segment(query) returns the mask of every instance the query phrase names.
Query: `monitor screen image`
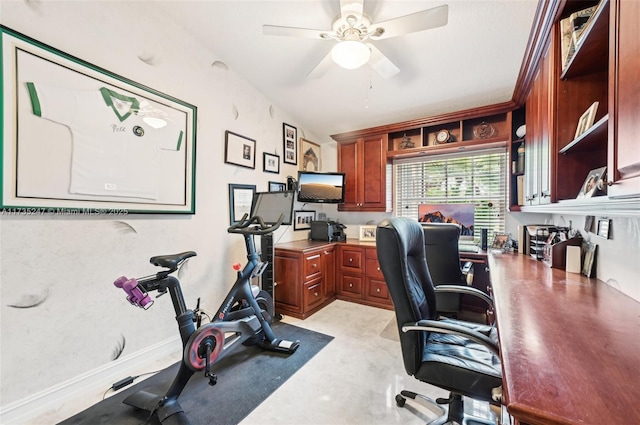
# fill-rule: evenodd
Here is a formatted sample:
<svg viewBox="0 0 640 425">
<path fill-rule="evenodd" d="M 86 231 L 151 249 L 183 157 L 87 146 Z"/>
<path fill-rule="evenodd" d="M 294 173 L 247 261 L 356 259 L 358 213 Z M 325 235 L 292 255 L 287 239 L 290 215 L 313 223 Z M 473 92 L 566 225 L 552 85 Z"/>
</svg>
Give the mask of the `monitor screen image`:
<svg viewBox="0 0 640 425">
<path fill-rule="evenodd" d="M 304 172 L 300 171 L 298 174 L 298 193 L 297 198 L 299 202 L 308 203 L 344 203 L 344 183 L 345 177 L 344 173 L 324 173 Z"/>
<path fill-rule="evenodd" d="M 283 225 L 291 225 L 293 208 L 294 195 L 294 191 L 279 191 L 275 192 L 256 192 L 253 197 L 251 209 L 251 216 L 259 215 L 265 223 L 272 225 L 277 222 L 281 214 L 284 214 Z"/>
<path fill-rule="evenodd" d="M 461 233 L 461 237 L 473 237 L 474 233 L 474 212 L 475 208 L 473 204 L 422 204 L 418 206 L 418 222 L 448 223 L 455 223 L 460 225 L 462 229 Z"/>
</svg>

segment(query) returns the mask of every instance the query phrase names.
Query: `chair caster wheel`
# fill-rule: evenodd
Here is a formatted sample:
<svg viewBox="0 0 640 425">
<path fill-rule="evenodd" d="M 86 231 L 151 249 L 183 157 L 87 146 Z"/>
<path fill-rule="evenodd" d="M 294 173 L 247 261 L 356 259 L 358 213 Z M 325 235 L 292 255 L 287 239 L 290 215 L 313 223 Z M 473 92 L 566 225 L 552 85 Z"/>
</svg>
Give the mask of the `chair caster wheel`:
<svg viewBox="0 0 640 425">
<path fill-rule="evenodd" d="M 395 396 L 396 405 L 399 407 L 404 407 L 404 406 L 406 402 L 406 398 L 399 394 Z"/>
</svg>

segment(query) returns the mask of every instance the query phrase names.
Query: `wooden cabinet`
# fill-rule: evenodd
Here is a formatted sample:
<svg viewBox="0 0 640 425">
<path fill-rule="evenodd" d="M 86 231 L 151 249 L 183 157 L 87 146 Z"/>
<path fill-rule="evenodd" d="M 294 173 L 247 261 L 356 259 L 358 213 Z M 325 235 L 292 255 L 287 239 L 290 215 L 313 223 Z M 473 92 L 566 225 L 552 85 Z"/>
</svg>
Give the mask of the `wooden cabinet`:
<svg viewBox="0 0 640 425">
<path fill-rule="evenodd" d="M 550 101 L 550 95 L 552 90 L 551 77 L 553 62 L 550 53 L 550 44 L 545 50 L 540 66 L 534 78 L 531 90 L 526 102 L 526 114 L 527 132 L 525 142 L 525 168 L 523 189 L 524 189 L 523 205 L 538 205 L 551 203 L 552 197 L 551 180 L 550 131 L 552 120 L 552 105 Z"/>
<path fill-rule="evenodd" d="M 338 270 L 337 277 L 338 284 L 337 297 L 344 300 L 390 309 L 393 307 L 377 258 L 376 247 L 345 245 L 339 245 L 337 251 Z"/>
<path fill-rule="evenodd" d="M 305 243 L 297 247 L 293 246 L 286 248 L 276 246 L 274 254 L 274 278 L 276 285 L 274 293 L 276 312 L 303 319 L 317 311 L 335 299 L 335 248 L 333 244 L 306 243 L 304 240 Z"/>
<path fill-rule="evenodd" d="M 611 77 L 609 83 L 609 105 L 611 119 L 609 126 L 608 166 L 609 196 L 627 196 L 640 194 L 640 145 L 638 139 L 640 132 L 640 83 L 638 79 L 638 73 L 640 69 L 640 34 L 636 26 L 640 19 L 640 2 L 612 0 L 610 8 L 610 37 L 609 65 Z"/>
<path fill-rule="evenodd" d="M 338 146 L 338 171 L 345 173 L 345 202 L 338 205 L 338 211 L 373 211 L 384 212 L 386 208 L 386 150 L 388 136 L 384 135 L 376 135 L 340 142 Z"/>
</svg>

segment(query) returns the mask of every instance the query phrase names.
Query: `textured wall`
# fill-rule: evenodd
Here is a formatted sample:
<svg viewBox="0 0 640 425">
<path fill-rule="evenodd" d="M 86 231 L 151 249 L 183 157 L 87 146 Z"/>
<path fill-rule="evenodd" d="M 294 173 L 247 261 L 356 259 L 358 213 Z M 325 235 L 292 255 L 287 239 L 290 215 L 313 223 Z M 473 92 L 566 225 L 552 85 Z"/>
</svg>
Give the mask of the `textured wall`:
<svg viewBox="0 0 640 425">
<path fill-rule="evenodd" d="M 109 363 L 118 355 L 128 355 L 151 345 L 178 336 L 170 296 L 160 298 L 150 310 L 144 311 L 128 305 L 123 292 L 112 286 L 113 280 L 121 275 L 137 277 L 153 273 L 155 268 L 148 263 L 150 256 L 192 250 L 198 253 L 181 272 L 187 305 L 194 308 L 197 297 L 202 297 L 202 307 L 215 311 L 235 278 L 231 264 L 246 261 L 243 240 L 239 235 L 228 235 L 228 183 L 256 184 L 259 191 L 266 191 L 268 180 L 285 181 L 287 175 L 295 175 L 297 167 L 281 163 L 280 176 L 262 172 L 262 152 L 276 153 L 282 157 L 282 122 L 298 126 L 299 135 L 321 143 L 332 141 L 327 135 L 315 135 L 298 124 L 293 116 L 272 103 L 231 70 L 213 63 L 222 59 L 200 45 L 166 17 L 155 15 L 153 8 L 138 2 L 67 2 L 17 1 L 0 3 L 0 16 L 4 25 L 96 65 L 195 105 L 198 109 L 196 165 L 196 214 L 192 216 L 167 215 L 89 216 L 50 216 L 32 217 L 3 215 L 0 219 L 1 400 L 3 406 Z M 256 170 L 224 164 L 224 130 L 229 130 L 257 140 Z M 282 227 L 274 236 L 280 241 L 304 238 L 307 234 Z M 335 159 L 329 157 L 324 167 L 335 166 Z"/>
</svg>

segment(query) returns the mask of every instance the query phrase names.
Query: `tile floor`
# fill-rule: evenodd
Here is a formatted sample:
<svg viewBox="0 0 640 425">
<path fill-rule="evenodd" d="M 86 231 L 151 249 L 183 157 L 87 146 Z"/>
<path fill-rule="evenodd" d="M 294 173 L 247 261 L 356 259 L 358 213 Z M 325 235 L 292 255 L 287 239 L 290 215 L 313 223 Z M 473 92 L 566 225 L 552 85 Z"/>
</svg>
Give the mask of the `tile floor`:
<svg viewBox="0 0 640 425">
<path fill-rule="evenodd" d="M 405 373 L 402 361 L 393 311 L 370 307 L 338 300 L 305 320 L 300 320 L 286 316 L 284 322 L 330 335 L 336 338 L 331 342 L 240 423 L 244 425 L 331 424 L 423 424 L 436 417 L 424 409 L 420 411 L 410 408 L 397 408 L 394 397 L 402 389 L 408 389 L 432 397 L 446 397 L 447 393 L 441 389 L 419 382 Z M 49 412 L 33 422 L 39 424 L 58 423 L 102 399 L 102 393 L 94 396 L 71 400 L 56 412 Z M 159 370 L 178 360 L 177 354 L 156 363 Z"/>
</svg>

